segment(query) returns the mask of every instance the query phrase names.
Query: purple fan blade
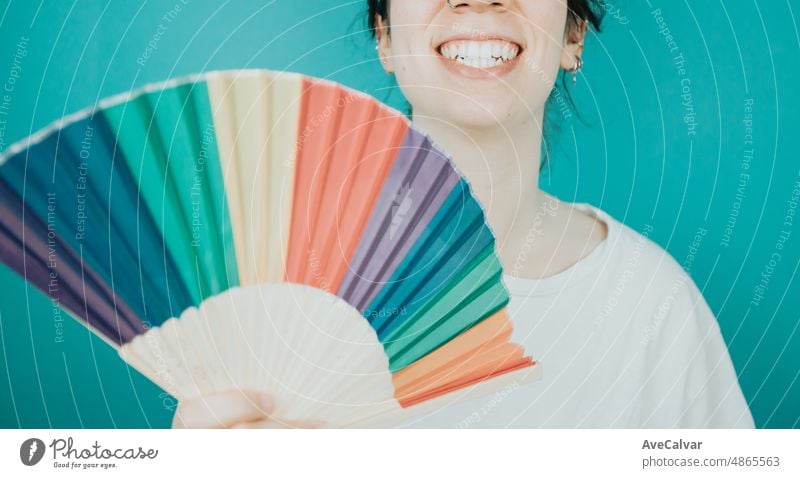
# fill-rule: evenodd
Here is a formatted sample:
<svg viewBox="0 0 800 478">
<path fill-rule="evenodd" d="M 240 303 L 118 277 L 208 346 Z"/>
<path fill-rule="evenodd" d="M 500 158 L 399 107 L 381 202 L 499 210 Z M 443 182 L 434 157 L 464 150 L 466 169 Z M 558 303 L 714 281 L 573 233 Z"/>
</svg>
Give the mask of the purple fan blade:
<svg viewBox="0 0 800 478">
<path fill-rule="evenodd" d="M 413 129 L 409 129 L 389 175 L 377 201 L 355 253 L 350 267 L 338 292 L 339 296 L 358 309 L 363 311 L 391 275 L 428 224 L 447 196 L 459 180 L 459 176 L 441 153 L 436 150 L 424 134 Z"/>
<path fill-rule="evenodd" d="M 55 236 L 51 245 L 46 244 L 47 228 L 32 217 L 28 217 L 25 226 L 10 207 L 10 202 L 19 204 L 18 198 L 7 201 L 9 194 L 0 194 L 4 199 L 0 204 L 0 218 L 3 254 L 2 261 L 49 296 L 58 299 L 59 303 L 101 332 L 112 342 L 123 343 L 145 331 L 133 313 L 124 302 L 120 301 L 94 271 L 78 257 L 59 237 Z M 51 291 L 54 280 L 61 293 L 54 297 Z M 57 265 L 54 269 L 47 266 L 52 262 Z M 0 187 L 0 192 L 10 193 L 4 188 Z"/>
<path fill-rule="evenodd" d="M 105 336 L 121 345 L 118 334 L 109 328 L 105 321 L 92 321 L 92 305 L 87 303 L 85 308 L 83 302 L 74 292 L 66 290 L 56 296 L 47 292 L 51 271 L 46 265 L 36 258 L 26 256 L 26 250 L 8 235 L 6 229 L 1 229 L 0 234 L 0 260 L 26 280 L 48 295 L 52 299 L 57 299 L 59 305 L 67 309 L 91 325 Z"/>
</svg>

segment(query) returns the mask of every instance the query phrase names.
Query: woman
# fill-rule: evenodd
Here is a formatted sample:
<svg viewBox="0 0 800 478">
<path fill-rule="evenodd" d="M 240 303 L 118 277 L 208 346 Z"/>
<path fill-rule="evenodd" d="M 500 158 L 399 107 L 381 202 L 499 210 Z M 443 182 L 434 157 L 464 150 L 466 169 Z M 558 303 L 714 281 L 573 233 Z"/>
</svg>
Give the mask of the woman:
<svg viewBox="0 0 800 478">
<path fill-rule="evenodd" d="M 715 318 L 694 283 L 664 250 L 595 207 L 560 201 L 537 188 L 545 107 L 560 68 L 577 79 L 588 25 L 598 29 L 603 7 L 599 0 L 449 0 L 368 0 L 370 19 L 384 69 L 393 75 L 412 107 L 412 120 L 450 153 L 485 208 L 487 219 L 495 233 L 511 299 L 509 307 L 515 328 L 513 339 L 543 363 L 545 377 L 541 382 L 510 388 L 496 395 L 449 407 L 410 422 L 408 426 L 463 427 L 753 427 L 753 422 Z M 217 427 L 316 426 L 310 423 L 277 423 L 269 419 L 270 397 L 247 392 L 233 392 L 179 405 L 174 426 Z"/>
</svg>

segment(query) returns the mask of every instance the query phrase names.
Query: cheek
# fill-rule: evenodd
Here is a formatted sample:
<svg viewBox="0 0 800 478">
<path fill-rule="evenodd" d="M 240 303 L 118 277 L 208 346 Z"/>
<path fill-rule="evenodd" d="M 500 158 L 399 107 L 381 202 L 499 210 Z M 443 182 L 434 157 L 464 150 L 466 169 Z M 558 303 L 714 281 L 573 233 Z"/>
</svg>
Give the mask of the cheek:
<svg viewBox="0 0 800 478">
<path fill-rule="evenodd" d="M 419 52 L 415 49 L 413 45 L 408 44 L 404 39 L 399 39 L 394 41 L 392 47 L 392 53 L 393 59 L 392 64 L 395 74 L 399 77 L 404 77 L 404 74 L 410 71 L 415 71 L 418 67 L 415 65 L 419 63 Z"/>
<path fill-rule="evenodd" d="M 393 35 L 391 52 L 393 69 L 398 81 L 401 85 L 408 84 L 425 84 L 431 81 L 430 75 L 435 71 L 435 64 L 438 60 L 426 40 L 425 31 L 407 31 Z"/>
<path fill-rule="evenodd" d="M 417 68 L 422 68 L 434 60 L 430 45 L 431 29 L 435 28 L 437 12 L 442 8 L 438 1 L 422 0 L 398 0 L 390 2 L 391 38 L 393 65 L 396 74 L 400 75 L 404 72 L 418 73 Z"/>
<path fill-rule="evenodd" d="M 559 7 L 558 2 L 541 2 L 549 4 L 528 12 L 526 18 L 529 26 L 528 35 L 529 48 L 522 62 L 520 82 L 514 84 L 520 87 L 520 93 L 531 108 L 538 108 L 545 103 L 557 79 L 561 66 L 561 60 L 563 52 L 563 42 L 564 26 L 566 19 L 566 11 Z"/>
<path fill-rule="evenodd" d="M 532 37 L 533 48 L 529 52 L 530 56 L 528 60 L 533 67 L 554 77 L 558 71 L 563 51 L 564 35 L 567 13 L 565 6 L 560 1 L 538 2 L 536 8 L 531 8 L 525 13 Z"/>
</svg>

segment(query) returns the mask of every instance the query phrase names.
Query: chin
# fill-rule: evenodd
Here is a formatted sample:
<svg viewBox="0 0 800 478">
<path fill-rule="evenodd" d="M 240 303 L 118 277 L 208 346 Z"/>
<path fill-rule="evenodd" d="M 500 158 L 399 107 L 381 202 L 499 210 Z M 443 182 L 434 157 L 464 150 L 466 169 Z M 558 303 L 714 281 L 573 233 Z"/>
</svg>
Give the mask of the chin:
<svg viewBox="0 0 800 478">
<path fill-rule="evenodd" d="M 522 82 L 514 78 L 506 78 L 505 82 L 491 81 L 483 81 L 479 83 L 459 81 L 454 82 L 449 78 L 438 75 L 427 75 L 416 78 L 409 76 L 400 78 L 403 91 L 412 106 L 415 115 L 427 116 L 460 128 L 471 130 L 497 129 L 517 121 L 528 122 L 544 107 L 548 91 L 531 91 L 530 87 L 518 85 L 518 83 L 529 84 L 531 80 L 524 78 Z M 415 71 L 432 71 L 422 68 Z"/>
<path fill-rule="evenodd" d="M 529 122 L 531 117 L 536 116 L 537 108 L 525 106 L 540 103 L 540 109 L 544 104 L 546 97 L 524 98 L 521 91 L 515 90 L 512 85 L 492 85 L 485 89 L 477 88 L 473 85 L 462 85 L 444 84 L 437 79 L 425 78 L 427 85 L 438 85 L 435 87 L 416 85 L 402 89 L 410 102 L 415 115 L 431 118 L 436 121 L 474 132 L 482 130 L 495 130 L 507 127 L 516 122 Z"/>
<path fill-rule="evenodd" d="M 507 99 L 499 99 L 495 96 L 490 97 L 472 97 L 468 99 L 461 97 L 461 101 L 448 101 L 441 110 L 442 119 L 466 129 L 493 129 L 502 128 L 510 119 L 519 116 L 518 105 Z"/>
</svg>

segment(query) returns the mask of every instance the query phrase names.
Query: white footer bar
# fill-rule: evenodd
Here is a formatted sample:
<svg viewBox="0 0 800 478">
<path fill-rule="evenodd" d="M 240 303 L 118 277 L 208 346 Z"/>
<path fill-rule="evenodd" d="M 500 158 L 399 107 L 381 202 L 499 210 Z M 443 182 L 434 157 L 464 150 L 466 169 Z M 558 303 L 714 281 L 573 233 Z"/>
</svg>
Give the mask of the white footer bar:
<svg viewBox="0 0 800 478">
<path fill-rule="evenodd" d="M 511 476 L 615 476 L 711 476 L 800 477 L 800 430 L 437 430 L 2 430 L 0 434 L 0 468 L 3 476 L 107 476 L 122 477 L 163 476 L 167 473 L 191 473 L 206 476 L 346 476 L 350 477 Z"/>
</svg>

